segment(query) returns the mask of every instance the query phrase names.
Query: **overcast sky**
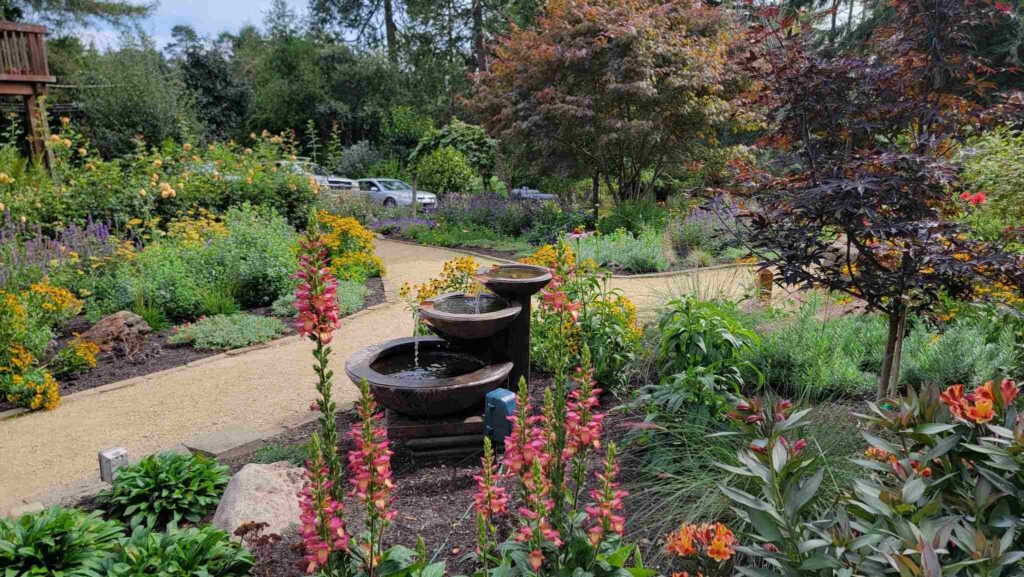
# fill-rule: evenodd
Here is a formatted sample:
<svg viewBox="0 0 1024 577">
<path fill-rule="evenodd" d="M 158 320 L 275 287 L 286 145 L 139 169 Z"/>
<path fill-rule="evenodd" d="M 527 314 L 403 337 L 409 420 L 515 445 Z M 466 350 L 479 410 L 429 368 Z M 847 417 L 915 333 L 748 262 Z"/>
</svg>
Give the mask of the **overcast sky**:
<svg viewBox="0 0 1024 577">
<path fill-rule="evenodd" d="M 170 31 L 176 24 L 190 24 L 199 34 L 212 36 L 224 30 L 235 32 L 246 23 L 261 24 L 265 13 L 271 5 L 271 0 L 161 0 L 158 8 L 153 15 L 141 23 L 143 30 L 155 38 L 159 47 L 163 47 L 170 39 Z M 110 47 L 116 40 L 117 34 L 109 30 L 84 31 L 82 36 L 92 39 L 101 47 Z M 286 0 L 298 13 L 304 13 L 309 0 Z"/>
</svg>

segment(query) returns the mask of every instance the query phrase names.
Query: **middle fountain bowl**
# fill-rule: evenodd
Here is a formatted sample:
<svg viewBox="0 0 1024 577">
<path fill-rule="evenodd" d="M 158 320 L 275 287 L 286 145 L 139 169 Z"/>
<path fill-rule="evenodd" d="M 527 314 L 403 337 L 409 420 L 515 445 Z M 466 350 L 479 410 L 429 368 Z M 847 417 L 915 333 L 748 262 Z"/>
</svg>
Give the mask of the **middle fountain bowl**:
<svg viewBox="0 0 1024 577">
<path fill-rule="evenodd" d="M 442 295 L 422 302 L 419 308 L 421 321 L 442 337 L 467 340 L 487 338 L 496 334 L 510 325 L 522 313 L 522 304 L 495 295 L 487 294 L 472 295 L 460 292 Z"/>
<path fill-rule="evenodd" d="M 482 402 L 487 393 L 505 384 L 513 367 L 512 362 L 497 362 L 489 365 L 469 354 L 451 350 L 447 342 L 437 337 L 407 337 L 389 341 L 365 348 L 352 355 L 346 364 L 346 371 L 350 379 L 356 383 L 367 380 L 376 399 L 385 407 L 395 412 L 415 417 L 441 417 L 460 413 Z"/>
</svg>

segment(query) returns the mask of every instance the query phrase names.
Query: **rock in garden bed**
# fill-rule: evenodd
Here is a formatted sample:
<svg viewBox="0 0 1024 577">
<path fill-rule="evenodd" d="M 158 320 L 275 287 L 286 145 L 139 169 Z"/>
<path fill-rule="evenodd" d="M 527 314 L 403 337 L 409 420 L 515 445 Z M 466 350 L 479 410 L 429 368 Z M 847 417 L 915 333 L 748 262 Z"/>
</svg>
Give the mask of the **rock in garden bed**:
<svg viewBox="0 0 1024 577">
<path fill-rule="evenodd" d="M 233 533 L 242 524 L 249 521 L 268 524 L 264 532 L 282 534 L 292 525 L 297 523 L 301 512 L 299 508 L 297 495 L 304 485 L 303 470 L 287 462 L 280 462 L 271 464 L 247 464 L 233 476 L 224 493 L 213 519 L 213 524 L 229 533 Z"/>
</svg>

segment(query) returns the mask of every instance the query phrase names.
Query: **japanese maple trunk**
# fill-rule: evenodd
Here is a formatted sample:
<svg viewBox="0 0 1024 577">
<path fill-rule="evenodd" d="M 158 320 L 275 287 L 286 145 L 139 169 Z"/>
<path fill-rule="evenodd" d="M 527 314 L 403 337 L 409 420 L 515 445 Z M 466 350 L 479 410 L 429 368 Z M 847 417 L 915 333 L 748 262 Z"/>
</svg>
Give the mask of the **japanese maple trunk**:
<svg viewBox="0 0 1024 577">
<path fill-rule="evenodd" d="M 878 401 L 883 400 L 898 393 L 899 377 L 902 353 L 902 344 L 905 333 L 905 327 L 907 311 L 902 306 L 888 315 L 888 334 L 883 362 L 878 382 Z"/>
</svg>

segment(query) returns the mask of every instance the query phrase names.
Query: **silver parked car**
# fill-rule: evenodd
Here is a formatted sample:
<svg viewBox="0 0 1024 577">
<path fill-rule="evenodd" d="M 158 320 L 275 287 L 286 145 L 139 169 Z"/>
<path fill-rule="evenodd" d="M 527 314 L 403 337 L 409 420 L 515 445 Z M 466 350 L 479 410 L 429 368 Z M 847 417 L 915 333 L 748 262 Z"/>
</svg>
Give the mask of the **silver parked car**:
<svg viewBox="0 0 1024 577">
<path fill-rule="evenodd" d="M 333 175 L 328 171 L 319 165 L 310 161 L 299 160 L 297 161 L 279 161 L 278 164 L 283 170 L 289 170 L 295 174 L 310 177 L 323 189 L 336 190 L 334 191 L 356 190 L 357 184 L 355 180 L 345 178 Z"/>
<path fill-rule="evenodd" d="M 382 204 L 386 206 L 409 206 L 413 204 L 412 186 L 401 180 L 393 179 L 372 178 L 358 180 L 360 192 L 368 197 L 372 202 Z M 431 209 L 437 206 L 437 198 L 435 194 L 418 190 L 416 195 L 417 203 L 425 209 Z"/>
</svg>

